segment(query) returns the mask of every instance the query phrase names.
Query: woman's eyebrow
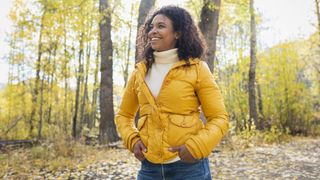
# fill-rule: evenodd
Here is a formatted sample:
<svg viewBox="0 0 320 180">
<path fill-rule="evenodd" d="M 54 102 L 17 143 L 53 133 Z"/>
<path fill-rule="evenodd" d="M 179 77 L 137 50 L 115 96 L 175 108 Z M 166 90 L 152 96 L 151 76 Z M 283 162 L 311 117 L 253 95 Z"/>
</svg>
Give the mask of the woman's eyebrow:
<svg viewBox="0 0 320 180">
<path fill-rule="evenodd" d="M 166 23 L 164 22 L 158 22 L 155 24 L 160 25 L 166 25 Z"/>
<path fill-rule="evenodd" d="M 154 22 L 156 23 L 152 22 L 151 22 L 150 26 L 154 26 L 154 24 L 159 25 L 166 25 L 166 22 L 165 21 L 162 21 L 158 22 Z"/>
</svg>

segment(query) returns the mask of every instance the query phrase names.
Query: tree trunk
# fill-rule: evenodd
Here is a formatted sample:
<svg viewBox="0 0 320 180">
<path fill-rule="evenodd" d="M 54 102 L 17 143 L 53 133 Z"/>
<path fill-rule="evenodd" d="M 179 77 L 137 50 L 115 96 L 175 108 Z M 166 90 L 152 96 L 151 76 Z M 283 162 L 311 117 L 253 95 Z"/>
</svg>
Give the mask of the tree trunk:
<svg viewBox="0 0 320 180">
<path fill-rule="evenodd" d="M 147 16 L 149 12 L 153 7 L 155 3 L 155 0 L 141 0 L 139 7 L 139 13 L 138 17 L 137 32 L 136 45 L 135 58 L 135 62 L 137 63 L 140 57 L 139 58 L 140 53 L 137 47 L 138 43 L 138 37 L 140 28 L 144 23 Z"/>
<path fill-rule="evenodd" d="M 32 138 L 32 135 L 34 127 L 34 117 L 36 113 L 38 104 L 38 99 L 39 87 L 41 66 L 42 48 L 42 40 L 44 25 L 44 19 L 46 15 L 47 11 L 47 1 L 45 1 L 43 14 L 42 15 L 41 20 L 39 37 L 38 42 L 38 55 L 36 65 L 36 76 L 35 83 L 32 96 L 32 107 L 31 114 L 29 122 L 30 124 L 29 134 Z"/>
<path fill-rule="evenodd" d="M 128 79 L 129 71 L 128 73 L 129 68 L 130 58 L 131 44 L 132 28 L 132 24 L 128 23 L 129 27 L 129 33 L 127 47 L 127 55 L 125 63 L 123 69 L 124 86 L 125 87 L 126 87 Z M 133 14 L 134 5 L 132 3 L 131 8 L 130 17 L 130 22 L 132 22 Z"/>
<path fill-rule="evenodd" d="M 219 26 L 219 15 L 221 3 L 221 0 L 204 0 L 204 4 L 201 11 L 201 14 L 199 26 L 202 32 L 203 33 L 208 46 L 207 56 L 206 59 L 208 63 L 208 65 L 212 73 L 214 70 L 214 64 L 216 60 L 216 45 L 217 37 Z"/>
<path fill-rule="evenodd" d="M 320 9 L 319 4 L 320 6 L 319 1 L 320 0 L 315 0 L 316 6 L 316 13 L 318 21 L 317 26 L 318 24 L 318 29 L 319 39 L 320 37 L 320 12 L 319 7 Z"/>
<path fill-rule="evenodd" d="M 84 103 L 85 110 L 83 118 L 83 125 L 87 125 L 88 128 L 90 123 L 89 123 L 91 115 L 88 109 L 89 109 L 90 105 L 89 98 L 88 85 L 88 81 L 90 66 L 91 51 L 92 49 L 91 42 L 90 40 L 87 44 L 86 68 L 85 71 L 86 75 L 85 78 L 85 85 L 84 96 L 84 100 L 83 105 Z M 92 27 L 93 23 L 91 22 L 87 25 L 89 28 L 87 35 L 87 39 L 90 39 L 92 35 L 92 31 L 93 25 Z M 91 111 L 92 113 L 92 110 Z"/>
<path fill-rule="evenodd" d="M 292 116 L 291 109 L 291 105 L 289 101 L 289 90 L 287 86 L 287 84 L 285 84 L 284 94 L 285 96 L 285 112 L 286 110 L 285 118 L 283 124 L 283 132 L 287 131 L 286 130 L 286 126 L 287 127 L 289 128 L 291 133 L 294 134 L 298 133 L 297 132 L 297 129 L 294 127 L 297 122 L 295 122 L 295 120 Z"/>
<path fill-rule="evenodd" d="M 91 43 L 88 43 L 87 47 L 86 58 L 85 78 L 84 82 L 84 86 L 83 99 L 81 107 L 81 127 L 83 127 L 86 124 L 88 124 L 88 110 L 87 105 L 89 103 L 88 92 L 88 85 L 89 67 L 90 61 L 91 47 Z M 82 128 L 80 130 L 81 131 Z"/>
<path fill-rule="evenodd" d="M 100 41 L 98 37 L 97 42 L 97 50 L 96 54 L 95 63 L 94 78 L 93 90 L 92 99 L 91 109 L 91 113 L 88 124 L 89 129 L 93 129 L 91 128 L 95 127 L 95 122 L 97 110 L 97 102 L 98 86 L 98 79 L 99 63 Z"/>
<path fill-rule="evenodd" d="M 49 67 L 51 67 L 49 73 L 50 71 L 50 74 L 49 79 L 51 80 L 47 82 L 49 83 L 50 82 L 50 88 L 48 92 L 49 94 L 49 101 L 48 99 L 49 106 L 47 116 L 47 123 L 50 124 L 51 124 L 52 108 L 53 95 L 52 90 L 53 92 L 53 87 L 55 80 L 54 82 L 56 71 L 55 73 L 56 58 L 56 54 L 58 46 L 59 38 L 59 36 L 54 43 L 53 48 L 53 60 L 52 64 L 49 60 Z M 51 51 L 50 54 L 51 56 Z"/>
<path fill-rule="evenodd" d="M 316 6 L 316 12 L 318 21 L 317 25 L 318 23 L 318 51 L 320 51 L 320 7 L 319 0 L 315 0 Z M 319 68 L 319 64 L 316 64 L 316 68 L 318 73 L 317 76 L 318 74 L 318 91 L 320 95 L 320 72 L 318 66 Z"/>
<path fill-rule="evenodd" d="M 101 20 L 99 24 L 100 32 L 101 68 L 100 70 L 101 72 L 100 95 L 100 128 L 99 126 L 100 143 L 103 144 L 114 142 L 119 140 L 114 120 L 113 97 L 113 74 L 112 76 L 113 66 L 112 53 L 113 53 L 111 37 L 111 13 L 110 15 L 108 0 L 100 0 L 99 10 L 102 15 Z"/>
<path fill-rule="evenodd" d="M 82 71 L 82 62 L 81 62 L 83 51 L 83 33 L 81 33 L 80 38 L 80 46 L 78 62 L 77 82 L 76 90 L 75 101 L 75 110 L 73 118 L 72 130 L 72 134 L 73 138 L 77 138 L 78 137 L 77 128 L 78 111 L 79 105 L 80 93 L 80 89 L 81 83 L 80 85 L 81 77 L 83 72 Z"/>
<path fill-rule="evenodd" d="M 264 125 L 267 125 L 268 122 L 264 122 L 266 121 L 263 110 L 263 102 L 262 97 L 260 84 L 258 82 L 257 84 L 258 100 L 258 108 L 260 115 L 261 118 L 259 118 L 259 127 L 260 125 L 261 129 L 265 129 L 266 126 Z"/>
<path fill-rule="evenodd" d="M 256 61 L 257 63 L 256 52 L 256 24 L 255 19 L 254 4 L 254 0 L 250 0 L 250 18 L 251 16 L 250 25 L 250 30 L 251 28 L 250 37 L 250 59 L 249 78 L 249 84 L 248 88 L 249 94 L 249 107 L 250 111 L 249 124 L 249 130 L 251 130 L 252 119 L 253 120 L 255 125 L 258 130 L 262 130 L 258 122 L 258 119 L 256 105 L 255 83 Z"/>
<path fill-rule="evenodd" d="M 39 116 L 38 131 L 38 137 L 37 137 L 39 141 L 42 137 L 42 131 L 43 115 L 43 97 L 44 85 L 45 73 L 43 73 L 41 81 L 40 96 L 40 105 Z M 45 64 L 44 69 L 46 69 L 46 65 Z"/>
<path fill-rule="evenodd" d="M 64 83 L 64 102 L 63 115 L 64 129 L 65 133 L 67 133 L 67 129 L 68 123 L 67 124 L 68 112 L 68 83 L 68 67 L 69 69 L 68 62 L 69 60 L 67 48 L 67 36 L 66 25 L 64 24 L 65 29 L 64 30 L 64 56 L 63 69 Z M 64 22 L 65 23 L 66 23 L 65 19 Z"/>
<path fill-rule="evenodd" d="M 259 113 L 263 116 L 264 116 L 263 109 L 263 103 L 262 99 L 261 88 L 259 83 L 257 83 L 257 87 L 258 97 L 258 105 Z"/>
</svg>

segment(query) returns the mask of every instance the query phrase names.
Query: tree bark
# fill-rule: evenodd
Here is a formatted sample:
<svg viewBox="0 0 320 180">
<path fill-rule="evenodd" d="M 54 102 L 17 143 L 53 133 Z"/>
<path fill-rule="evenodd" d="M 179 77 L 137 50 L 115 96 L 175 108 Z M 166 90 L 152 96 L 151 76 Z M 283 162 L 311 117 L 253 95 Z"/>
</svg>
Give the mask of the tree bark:
<svg viewBox="0 0 320 180">
<path fill-rule="evenodd" d="M 319 39 L 320 37 L 320 13 L 319 0 L 315 0 L 316 6 L 316 12 L 318 21 L 317 26 L 318 24 L 318 29 Z"/>
<path fill-rule="evenodd" d="M 40 96 L 40 105 L 39 116 L 38 131 L 38 137 L 37 137 L 39 141 L 42 137 L 42 132 L 43 116 L 43 95 L 44 87 L 45 73 L 43 73 L 41 81 Z M 46 66 L 45 64 L 44 68 L 45 70 Z"/>
<path fill-rule="evenodd" d="M 206 55 L 206 59 L 208 63 L 209 69 L 210 67 L 211 72 L 214 72 L 214 64 L 216 60 L 216 45 L 217 37 L 219 26 L 219 15 L 221 3 L 221 0 L 204 0 L 204 4 L 201 11 L 200 23 L 199 24 L 200 29 L 204 35 L 206 41 L 208 46 L 208 50 Z"/>
<path fill-rule="evenodd" d="M 143 25 L 148 14 L 153 7 L 155 3 L 155 0 L 141 0 L 139 7 L 139 13 L 138 17 L 137 32 L 136 44 L 135 59 L 135 63 L 137 63 L 140 57 L 139 58 L 140 53 L 137 45 L 138 45 L 138 39 L 139 31 L 142 25 Z"/>
<path fill-rule="evenodd" d="M 265 129 L 267 127 L 264 125 L 267 125 L 267 122 L 264 121 L 266 121 L 263 110 L 263 102 L 262 98 L 261 87 L 259 83 L 257 83 L 258 100 L 258 108 L 260 116 L 259 121 L 258 119 L 259 123 L 259 127 L 260 125 L 261 129 Z"/>
<path fill-rule="evenodd" d="M 51 124 L 52 108 L 53 95 L 52 90 L 53 92 L 53 87 L 55 80 L 56 68 L 55 70 L 56 61 L 56 57 L 58 45 L 60 37 L 56 37 L 58 38 L 54 41 L 52 49 L 53 49 L 53 60 L 52 64 L 49 60 L 50 74 L 48 84 L 50 83 L 50 89 L 48 90 L 49 96 L 48 94 L 49 100 L 48 99 L 49 106 L 47 116 L 47 123 L 50 124 Z M 51 56 L 51 51 L 50 54 Z"/>
<path fill-rule="evenodd" d="M 80 95 L 81 77 L 83 72 L 82 69 L 82 62 L 81 62 L 83 51 L 83 33 L 81 33 L 80 38 L 80 46 L 78 62 L 77 82 L 76 90 L 75 101 L 75 110 L 73 118 L 72 129 L 72 134 L 73 138 L 77 138 L 78 137 L 77 128 L 78 111 L 79 105 Z"/>
<path fill-rule="evenodd" d="M 317 51 L 320 51 L 320 7 L 319 0 L 315 0 L 316 8 L 316 12 L 318 21 L 317 25 L 318 23 L 318 48 L 319 50 Z M 320 72 L 318 66 L 319 68 L 319 64 L 316 64 L 316 67 L 318 74 L 317 73 L 318 79 L 318 91 L 320 95 Z"/>
<path fill-rule="evenodd" d="M 39 88 L 41 66 L 42 48 L 42 40 L 44 25 L 44 19 L 46 15 L 47 11 L 47 0 L 44 3 L 44 10 L 41 19 L 40 30 L 38 42 L 38 55 L 36 65 L 36 76 L 35 83 L 32 96 L 32 107 L 31 114 L 29 122 L 30 124 L 29 134 L 32 138 L 32 135 L 34 127 L 34 117 L 36 113 L 38 104 L 38 100 Z"/>
<path fill-rule="evenodd" d="M 69 58 L 69 54 L 67 48 L 68 50 L 67 43 L 67 35 L 66 24 L 66 20 L 64 19 L 64 55 L 63 70 L 62 70 L 64 78 L 64 103 L 63 108 L 64 106 L 63 112 L 64 110 L 63 114 L 64 130 L 66 134 L 67 132 L 67 127 L 68 125 L 67 120 L 69 112 L 68 109 L 68 89 L 69 85 L 68 80 L 68 74 L 69 64 L 68 66 Z"/>
<path fill-rule="evenodd" d="M 255 19 L 254 4 L 254 0 L 250 0 L 250 18 L 251 18 L 250 23 L 250 27 L 251 31 L 250 34 L 250 59 L 249 78 L 249 83 L 248 87 L 249 97 L 249 109 L 250 113 L 249 122 L 249 130 L 251 130 L 252 119 L 253 120 L 255 125 L 258 130 L 262 130 L 258 122 L 257 110 L 256 105 L 256 101 L 255 84 L 256 74 L 255 76 L 256 70 L 256 64 L 257 60 L 256 55 L 256 24 Z"/>
<path fill-rule="evenodd" d="M 127 55 L 125 63 L 123 69 L 124 86 L 125 87 L 126 87 L 128 79 L 129 74 L 128 69 L 129 71 L 130 54 L 131 48 L 131 44 L 132 28 L 132 24 L 128 23 L 129 29 L 128 43 L 127 50 Z M 133 10 L 134 6 L 132 3 L 130 15 L 131 19 L 130 17 L 130 22 L 132 22 L 133 14 Z"/>
<path fill-rule="evenodd" d="M 96 54 L 95 63 L 94 78 L 93 90 L 92 99 L 91 109 L 91 113 L 88 125 L 89 129 L 93 129 L 91 128 L 95 127 L 95 123 L 97 112 L 97 103 L 98 87 L 98 78 L 99 64 L 99 60 L 100 52 L 99 54 L 100 48 L 100 41 L 101 40 L 97 39 L 97 50 Z"/>
<path fill-rule="evenodd" d="M 82 131 L 82 127 L 86 124 L 88 124 L 88 118 L 89 114 L 88 113 L 88 109 L 87 107 L 89 102 L 88 93 L 88 85 L 89 67 L 90 61 L 91 47 L 91 43 L 89 43 L 87 44 L 86 61 L 85 75 L 84 86 L 83 99 L 81 107 L 81 127 L 80 131 Z"/>
<path fill-rule="evenodd" d="M 103 144 L 111 143 L 119 140 L 114 120 L 113 97 L 113 77 L 112 73 L 113 69 L 113 61 L 112 56 L 113 50 L 111 36 L 111 16 L 109 8 L 108 0 L 100 0 L 99 9 L 100 14 L 101 13 L 102 17 L 99 23 L 100 33 L 101 67 L 100 71 L 101 71 L 100 96 L 100 128 L 99 126 L 100 143 Z"/>
</svg>

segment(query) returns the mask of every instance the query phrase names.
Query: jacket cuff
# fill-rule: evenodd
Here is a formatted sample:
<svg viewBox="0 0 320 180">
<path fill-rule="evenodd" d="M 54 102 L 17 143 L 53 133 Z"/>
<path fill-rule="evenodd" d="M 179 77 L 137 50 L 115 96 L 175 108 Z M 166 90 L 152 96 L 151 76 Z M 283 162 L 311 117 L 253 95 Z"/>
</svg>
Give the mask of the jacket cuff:
<svg viewBox="0 0 320 180">
<path fill-rule="evenodd" d="M 140 141 L 140 138 L 138 134 L 139 133 L 135 133 L 133 137 L 130 137 L 129 141 L 128 139 L 127 149 L 128 147 L 129 151 L 133 153 L 133 148 L 135 144 L 139 139 Z"/>
<path fill-rule="evenodd" d="M 192 138 L 188 139 L 185 143 L 185 145 L 188 150 L 195 159 L 201 159 L 206 157 L 210 154 L 206 153 L 203 153 L 202 151 L 201 144 L 194 139 L 195 138 Z"/>
</svg>

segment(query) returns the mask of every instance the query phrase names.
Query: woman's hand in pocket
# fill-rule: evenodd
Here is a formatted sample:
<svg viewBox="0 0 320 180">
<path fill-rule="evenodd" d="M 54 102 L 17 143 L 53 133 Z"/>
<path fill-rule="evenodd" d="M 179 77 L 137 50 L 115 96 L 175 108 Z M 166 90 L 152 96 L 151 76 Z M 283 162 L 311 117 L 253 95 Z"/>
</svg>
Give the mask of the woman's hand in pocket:
<svg viewBox="0 0 320 180">
<path fill-rule="evenodd" d="M 169 148 L 169 151 L 174 152 L 178 152 L 179 156 L 180 157 L 182 161 L 190 163 L 195 162 L 198 160 L 194 158 L 188 150 L 185 145 L 180 145 L 182 146 L 174 147 Z"/>
<path fill-rule="evenodd" d="M 133 150 L 134 155 L 139 161 L 143 161 L 145 158 L 143 153 L 141 152 L 147 152 L 147 150 L 145 146 L 142 142 L 143 141 L 139 140 L 135 143 Z"/>
</svg>

